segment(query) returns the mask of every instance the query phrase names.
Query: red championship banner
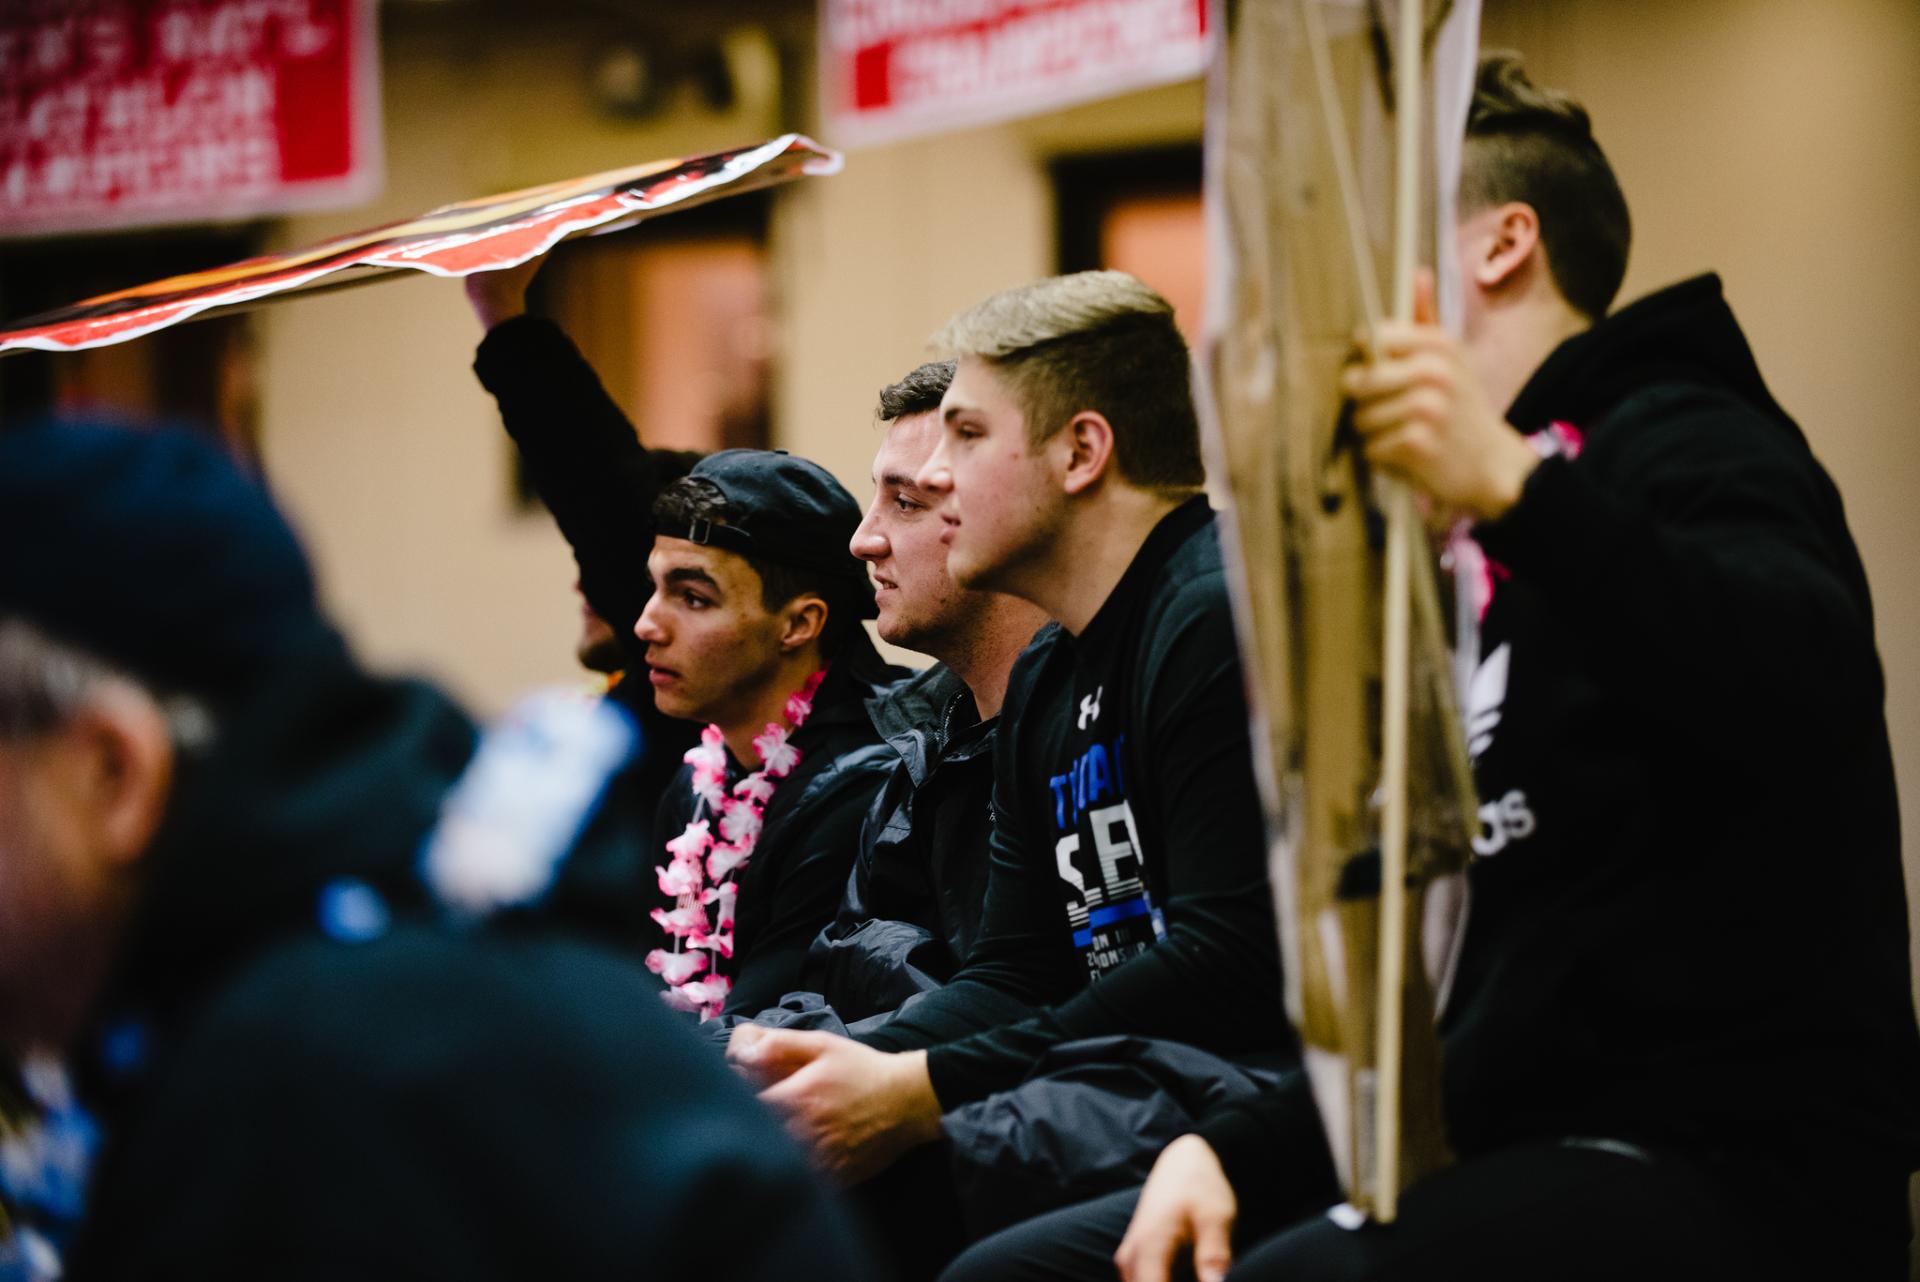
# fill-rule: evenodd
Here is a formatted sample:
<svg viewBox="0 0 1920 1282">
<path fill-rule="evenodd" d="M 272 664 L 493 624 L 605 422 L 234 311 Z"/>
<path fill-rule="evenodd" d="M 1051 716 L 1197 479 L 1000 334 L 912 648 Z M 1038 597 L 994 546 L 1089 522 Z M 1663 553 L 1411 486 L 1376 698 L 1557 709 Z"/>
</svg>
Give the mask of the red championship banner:
<svg viewBox="0 0 1920 1282">
<path fill-rule="evenodd" d="M 0 0 L 0 236 L 236 218 L 358 203 L 376 194 L 381 178 L 374 0 Z"/>
<path fill-rule="evenodd" d="M 854 145 L 879 143 L 1027 116 L 1199 75 L 1206 60 L 1207 0 L 822 0 L 820 60 L 824 114 L 835 138 Z"/>
<path fill-rule="evenodd" d="M 0 328 L 0 354 L 28 349 L 68 351 L 126 341 L 193 317 L 238 310 L 299 291 L 340 287 L 417 271 L 449 278 L 515 266 L 547 251 L 566 238 L 619 230 L 656 213 L 814 175 L 837 173 L 842 158 L 801 135 L 788 134 L 763 144 L 689 159 L 662 161 L 442 207 L 413 220 L 340 237 L 305 249 L 260 257 L 217 269 L 178 276 L 88 300 Z"/>
</svg>

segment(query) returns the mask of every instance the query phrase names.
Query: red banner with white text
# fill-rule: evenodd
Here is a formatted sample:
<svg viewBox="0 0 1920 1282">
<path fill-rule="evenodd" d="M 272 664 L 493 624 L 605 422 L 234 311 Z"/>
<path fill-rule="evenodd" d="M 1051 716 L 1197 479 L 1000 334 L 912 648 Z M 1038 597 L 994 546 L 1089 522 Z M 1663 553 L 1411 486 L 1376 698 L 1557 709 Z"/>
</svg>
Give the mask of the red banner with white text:
<svg viewBox="0 0 1920 1282">
<path fill-rule="evenodd" d="M 837 144 L 873 144 L 1022 117 L 1200 75 L 1206 59 L 1206 0 L 822 0 L 820 61 L 825 115 Z"/>
<path fill-rule="evenodd" d="M 0 0 L 0 236 L 231 219 L 365 202 L 377 192 L 381 177 L 374 0 Z"/>
</svg>

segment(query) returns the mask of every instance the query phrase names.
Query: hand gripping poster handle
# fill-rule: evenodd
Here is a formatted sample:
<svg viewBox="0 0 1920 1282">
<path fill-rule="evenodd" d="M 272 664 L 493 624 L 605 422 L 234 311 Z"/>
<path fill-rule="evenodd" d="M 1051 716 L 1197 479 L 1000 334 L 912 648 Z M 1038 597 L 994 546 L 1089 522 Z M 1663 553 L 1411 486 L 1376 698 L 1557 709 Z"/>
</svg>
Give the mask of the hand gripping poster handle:
<svg viewBox="0 0 1920 1282">
<path fill-rule="evenodd" d="M 1222 508 L 1223 544 L 1249 683 L 1258 781 L 1265 804 L 1287 1000 L 1321 1121 L 1355 1217 L 1391 1222 L 1402 1187 L 1448 1160 L 1439 1120 L 1437 1013 L 1458 932 L 1474 803 L 1432 554 L 1412 493 L 1370 473 L 1336 387 L 1355 332 L 1414 317 L 1415 267 L 1432 242 L 1451 244 L 1446 224 L 1474 59 L 1475 0 L 1219 0 L 1208 129 L 1210 275 L 1205 377 L 1199 386 L 1211 483 Z M 1441 304 L 1448 305 L 1448 263 L 1440 257 Z"/>
</svg>

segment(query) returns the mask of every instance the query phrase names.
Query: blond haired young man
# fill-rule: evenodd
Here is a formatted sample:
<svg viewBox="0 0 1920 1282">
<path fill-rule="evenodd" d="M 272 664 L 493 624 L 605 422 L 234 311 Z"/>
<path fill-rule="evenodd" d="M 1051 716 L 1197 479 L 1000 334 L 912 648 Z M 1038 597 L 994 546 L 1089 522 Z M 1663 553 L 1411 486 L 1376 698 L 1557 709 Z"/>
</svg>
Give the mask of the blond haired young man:
<svg viewBox="0 0 1920 1282">
<path fill-rule="evenodd" d="M 1213 517 L 1205 501 L 1187 352 L 1164 298 L 1123 273 L 1095 272 L 1050 279 L 996 296 L 954 319 L 937 341 L 959 360 L 943 405 L 944 439 L 916 478 L 945 524 L 949 569 L 958 584 L 1028 599 L 1055 618 L 1013 668 L 996 762 L 994 847 L 981 938 L 953 983 L 862 1042 L 750 1028 L 736 1032 L 731 1057 L 763 1075 L 768 1098 L 843 1178 L 861 1179 L 938 1134 L 942 1111 L 1018 1084 L 1048 1048 L 1110 1033 L 1163 1038 L 1226 1053 L 1289 1054 L 1243 691 Z"/>
</svg>

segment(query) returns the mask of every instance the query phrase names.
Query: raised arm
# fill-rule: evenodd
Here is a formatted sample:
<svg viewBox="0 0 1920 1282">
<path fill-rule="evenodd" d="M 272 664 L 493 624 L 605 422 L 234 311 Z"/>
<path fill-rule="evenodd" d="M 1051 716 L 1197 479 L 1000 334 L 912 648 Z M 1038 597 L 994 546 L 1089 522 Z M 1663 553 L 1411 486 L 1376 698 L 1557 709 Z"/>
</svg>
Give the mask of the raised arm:
<svg viewBox="0 0 1920 1282">
<path fill-rule="evenodd" d="M 652 501 L 663 486 L 688 472 L 698 455 L 650 450 L 579 351 L 556 324 L 526 311 L 526 293 L 540 260 L 518 268 L 472 275 L 464 280 L 470 305 L 487 332 L 476 354 L 474 372 L 499 405 L 503 423 L 518 448 L 528 478 L 572 547 L 586 599 L 626 646 L 633 646 L 632 630 L 651 592 L 645 563 L 653 541 Z"/>
</svg>

